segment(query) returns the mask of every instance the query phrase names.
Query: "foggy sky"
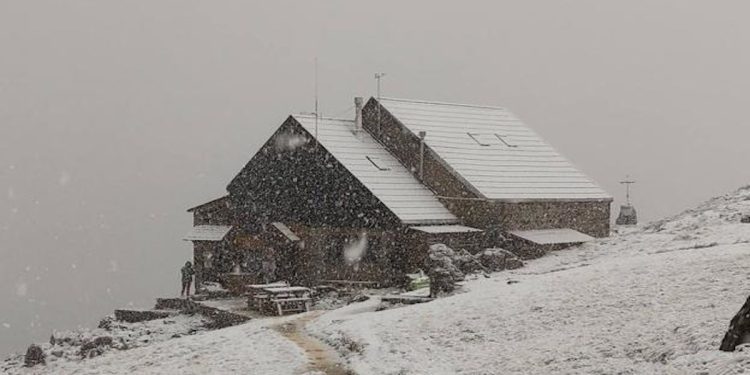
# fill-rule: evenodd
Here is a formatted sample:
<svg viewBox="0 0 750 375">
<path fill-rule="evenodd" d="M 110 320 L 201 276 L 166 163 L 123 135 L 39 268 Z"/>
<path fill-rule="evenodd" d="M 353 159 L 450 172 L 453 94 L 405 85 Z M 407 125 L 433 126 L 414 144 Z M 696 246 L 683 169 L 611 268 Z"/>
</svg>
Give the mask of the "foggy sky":
<svg viewBox="0 0 750 375">
<path fill-rule="evenodd" d="M 321 111 L 327 116 L 351 116 L 352 97 L 374 95 L 373 72 L 385 72 L 383 96 L 504 106 L 512 111 L 618 199 L 625 192 L 617 182 L 628 173 L 638 180 L 632 193 L 642 220 L 659 219 L 750 182 L 747 103 L 750 90 L 750 25 L 746 20 L 750 5 L 742 1 L 488 1 L 484 2 L 388 1 L 263 1 L 95 1 L 37 2 L 0 0 L 0 357 L 47 337 L 52 330 L 96 325 L 97 319 L 128 303 L 148 308 L 156 297 L 179 292 L 179 266 L 191 256 L 191 245 L 181 239 L 192 223 L 186 208 L 221 195 L 227 183 L 289 114 L 313 110 L 314 58 L 318 57 Z"/>
</svg>

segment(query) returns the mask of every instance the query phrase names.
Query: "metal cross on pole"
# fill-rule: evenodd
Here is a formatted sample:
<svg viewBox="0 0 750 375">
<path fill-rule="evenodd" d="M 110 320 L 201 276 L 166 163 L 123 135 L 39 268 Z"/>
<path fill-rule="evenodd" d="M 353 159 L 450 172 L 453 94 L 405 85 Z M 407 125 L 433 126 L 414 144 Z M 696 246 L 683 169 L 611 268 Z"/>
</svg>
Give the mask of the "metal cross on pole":
<svg viewBox="0 0 750 375">
<path fill-rule="evenodd" d="M 375 73 L 374 76 L 377 82 L 377 98 L 380 99 L 381 95 L 381 80 L 386 74 L 387 73 L 377 72 L 379 73 Z"/>
<path fill-rule="evenodd" d="M 621 181 L 620 182 L 620 183 L 625 185 L 626 187 L 626 199 L 627 205 L 631 205 L 630 200 L 630 185 L 636 183 L 636 181 L 631 179 L 629 175 L 626 175 L 626 176 L 625 180 Z"/>
</svg>

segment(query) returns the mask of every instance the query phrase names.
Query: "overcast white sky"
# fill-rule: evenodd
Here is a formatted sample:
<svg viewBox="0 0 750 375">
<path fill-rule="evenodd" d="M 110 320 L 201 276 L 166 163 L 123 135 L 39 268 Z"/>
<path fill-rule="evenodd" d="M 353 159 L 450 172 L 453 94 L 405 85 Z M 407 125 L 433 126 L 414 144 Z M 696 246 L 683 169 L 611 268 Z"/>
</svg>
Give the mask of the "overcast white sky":
<svg viewBox="0 0 750 375">
<path fill-rule="evenodd" d="M 642 219 L 657 219 L 749 183 L 747 106 L 749 89 L 750 2 L 742 1 L 393 1 L 65 1 L 0 1 L 0 355 L 46 337 L 52 329 L 96 324 L 96 319 L 129 302 L 148 307 L 155 297 L 179 292 L 178 268 L 191 255 L 190 245 L 180 240 L 192 223 L 184 209 L 221 194 L 222 189 L 289 113 L 312 110 L 315 56 L 319 62 L 321 108 L 325 115 L 349 115 L 353 95 L 374 95 L 373 72 L 387 72 L 382 88 L 385 96 L 505 106 L 510 109 L 616 197 L 623 196 L 619 180 L 628 172 L 638 180 L 633 196 Z"/>
</svg>

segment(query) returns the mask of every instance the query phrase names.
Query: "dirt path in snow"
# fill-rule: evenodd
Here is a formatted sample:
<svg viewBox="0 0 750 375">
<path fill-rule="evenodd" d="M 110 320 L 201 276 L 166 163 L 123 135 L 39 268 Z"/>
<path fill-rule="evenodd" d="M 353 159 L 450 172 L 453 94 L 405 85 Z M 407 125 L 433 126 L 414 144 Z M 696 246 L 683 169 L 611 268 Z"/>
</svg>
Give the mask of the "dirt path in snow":
<svg viewBox="0 0 750 375">
<path fill-rule="evenodd" d="M 341 364 L 332 348 L 315 338 L 305 332 L 305 324 L 319 316 L 324 312 L 320 311 L 307 314 L 293 320 L 274 326 L 274 329 L 301 348 L 307 355 L 311 359 L 307 371 L 315 373 L 318 372 L 328 375 L 354 375 L 355 373 L 348 369 L 342 364 Z"/>
</svg>

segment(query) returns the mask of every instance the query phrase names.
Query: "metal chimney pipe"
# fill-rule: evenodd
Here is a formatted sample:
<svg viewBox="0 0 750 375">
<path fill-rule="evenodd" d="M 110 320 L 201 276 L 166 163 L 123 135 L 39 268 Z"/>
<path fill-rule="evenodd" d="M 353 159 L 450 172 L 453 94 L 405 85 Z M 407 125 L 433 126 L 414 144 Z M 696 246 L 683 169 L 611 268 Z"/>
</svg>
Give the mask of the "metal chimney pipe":
<svg viewBox="0 0 750 375">
<path fill-rule="evenodd" d="M 419 134 L 420 142 L 420 165 L 419 169 L 420 175 L 420 181 L 424 181 L 424 157 L 425 143 L 426 131 L 419 131 L 418 136 Z"/>
<path fill-rule="evenodd" d="M 355 129 L 357 130 L 361 130 L 362 128 L 362 116 L 363 102 L 363 98 L 361 97 L 356 97 L 354 98 L 355 110 Z"/>
</svg>

